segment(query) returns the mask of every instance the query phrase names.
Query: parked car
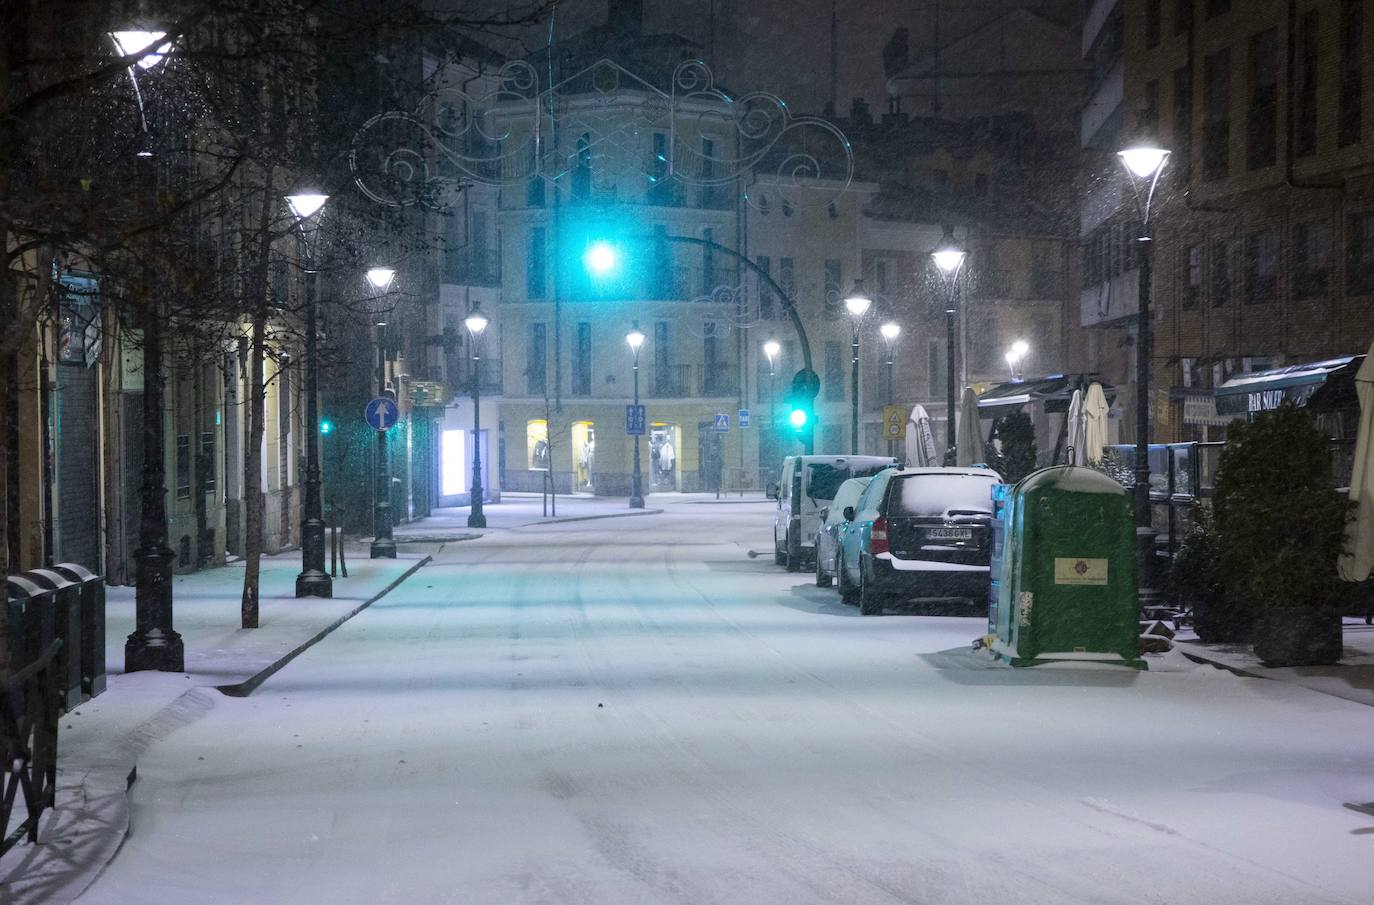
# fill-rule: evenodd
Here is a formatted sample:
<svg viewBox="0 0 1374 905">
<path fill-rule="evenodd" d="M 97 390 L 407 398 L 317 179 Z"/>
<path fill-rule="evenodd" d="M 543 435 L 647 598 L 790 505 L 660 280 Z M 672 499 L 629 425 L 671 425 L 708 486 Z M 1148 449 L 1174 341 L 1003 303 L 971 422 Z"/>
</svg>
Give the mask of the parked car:
<svg viewBox="0 0 1374 905">
<path fill-rule="evenodd" d="M 817 512 L 830 505 L 842 482 L 853 477 L 871 476 L 897 463 L 892 457 L 866 456 L 803 455 L 785 457 L 778 484 L 768 488 L 769 498 L 777 500 L 773 533 L 776 563 L 787 566 L 788 571 L 799 571 L 803 565 L 813 561 L 815 536 L 822 522 Z"/>
<path fill-rule="evenodd" d="M 836 568 L 838 590 L 845 603 L 858 604 L 862 615 L 880 615 L 889 601 L 913 598 L 965 598 L 978 602 L 987 600 L 990 578 L 992 486 L 1002 480 L 995 471 L 977 467 L 959 468 L 943 467 L 883 471 L 872 479 L 855 505 L 841 513 L 850 523 L 840 537 L 839 561 Z"/>
<path fill-rule="evenodd" d="M 832 585 L 841 533 L 851 524 L 843 516 L 845 509 L 856 505 L 863 491 L 872 480 L 871 476 L 847 479 L 837 491 L 831 504 L 818 512 L 822 522 L 815 538 L 815 582 L 818 587 L 828 587 Z"/>
</svg>

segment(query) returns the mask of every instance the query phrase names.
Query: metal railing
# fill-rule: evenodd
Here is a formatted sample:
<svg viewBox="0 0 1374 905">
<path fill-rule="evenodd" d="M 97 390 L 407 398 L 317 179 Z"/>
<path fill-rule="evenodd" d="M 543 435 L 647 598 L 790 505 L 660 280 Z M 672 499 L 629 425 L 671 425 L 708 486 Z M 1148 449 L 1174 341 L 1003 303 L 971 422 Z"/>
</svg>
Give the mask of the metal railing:
<svg viewBox="0 0 1374 905">
<path fill-rule="evenodd" d="M 666 366 L 653 366 L 649 368 L 647 385 L 643 394 L 649 398 L 669 399 L 686 398 L 692 395 L 691 365 L 668 365 Z"/>
<path fill-rule="evenodd" d="M 40 818 L 44 810 L 54 807 L 59 716 L 61 704 L 56 661 L 62 642 L 55 639 L 36 660 L 11 675 L 0 684 L 0 754 L 6 767 L 0 787 L 0 856 L 26 838 L 31 844 L 37 843 Z M 10 824 L 16 801 L 21 796 L 26 817 L 12 830 Z"/>
</svg>

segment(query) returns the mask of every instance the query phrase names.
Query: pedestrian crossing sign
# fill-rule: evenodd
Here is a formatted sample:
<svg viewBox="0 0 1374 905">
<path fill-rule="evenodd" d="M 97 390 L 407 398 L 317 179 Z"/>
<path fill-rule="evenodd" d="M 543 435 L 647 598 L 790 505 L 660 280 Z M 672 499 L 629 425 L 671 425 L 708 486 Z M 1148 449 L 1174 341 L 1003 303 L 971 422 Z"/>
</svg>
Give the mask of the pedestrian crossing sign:
<svg viewBox="0 0 1374 905">
<path fill-rule="evenodd" d="M 729 428 L 729 417 L 728 413 L 716 413 L 714 417 L 714 432 L 728 432 Z"/>
</svg>

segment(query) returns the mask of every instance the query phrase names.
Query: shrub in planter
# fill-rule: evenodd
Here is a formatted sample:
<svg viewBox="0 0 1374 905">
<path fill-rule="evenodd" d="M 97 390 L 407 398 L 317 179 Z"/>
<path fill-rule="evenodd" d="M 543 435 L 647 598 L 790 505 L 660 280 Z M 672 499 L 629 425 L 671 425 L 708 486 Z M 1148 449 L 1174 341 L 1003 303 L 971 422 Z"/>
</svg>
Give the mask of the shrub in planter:
<svg viewBox="0 0 1374 905">
<path fill-rule="evenodd" d="M 1337 662 L 1341 654 L 1340 615 L 1350 591 L 1338 578 L 1335 565 L 1342 548 L 1344 525 L 1349 509 L 1346 499 L 1334 490 L 1327 439 L 1304 412 L 1287 403 L 1276 410 L 1259 414 L 1252 423 L 1233 426 L 1219 461 L 1214 511 L 1220 542 L 1220 569 L 1227 606 L 1248 613 L 1252 621 L 1251 639 L 1258 657 L 1268 665 L 1314 665 Z"/>
<path fill-rule="evenodd" d="M 1193 526 L 1184 537 L 1170 570 L 1169 595 L 1172 603 L 1192 613 L 1194 629 L 1200 640 L 1209 643 L 1243 642 L 1249 639 L 1251 619 L 1248 609 L 1238 606 L 1225 594 L 1221 568 L 1221 542 L 1210 510 L 1199 508 Z"/>
</svg>

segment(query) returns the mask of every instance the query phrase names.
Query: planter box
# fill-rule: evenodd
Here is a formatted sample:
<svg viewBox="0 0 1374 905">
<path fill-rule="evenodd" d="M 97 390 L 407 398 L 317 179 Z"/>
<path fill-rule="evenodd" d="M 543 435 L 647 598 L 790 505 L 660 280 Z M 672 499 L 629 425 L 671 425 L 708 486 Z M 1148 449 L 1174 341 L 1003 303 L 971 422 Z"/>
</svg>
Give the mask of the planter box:
<svg viewBox="0 0 1374 905">
<path fill-rule="evenodd" d="M 1324 607 L 1272 605 L 1261 607 L 1252 629 L 1252 639 L 1255 655 L 1268 667 L 1329 665 L 1337 663 L 1342 655 L 1343 638 L 1341 617 L 1338 610 Z"/>
</svg>

